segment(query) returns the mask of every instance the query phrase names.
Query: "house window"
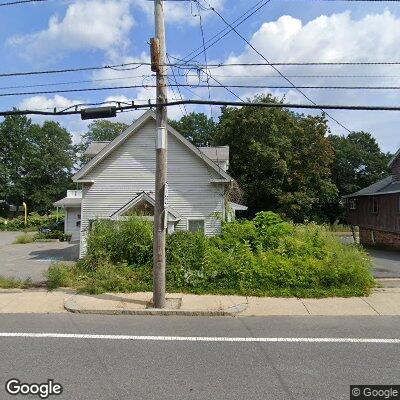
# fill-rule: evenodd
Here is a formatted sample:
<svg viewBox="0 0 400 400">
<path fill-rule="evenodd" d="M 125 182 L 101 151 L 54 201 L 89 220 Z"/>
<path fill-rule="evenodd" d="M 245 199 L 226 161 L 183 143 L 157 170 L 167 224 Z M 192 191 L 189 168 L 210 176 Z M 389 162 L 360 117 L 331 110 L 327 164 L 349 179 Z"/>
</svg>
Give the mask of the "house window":
<svg viewBox="0 0 400 400">
<path fill-rule="evenodd" d="M 371 205 L 370 207 L 371 213 L 375 213 L 374 214 L 378 213 L 378 201 L 374 196 L 371 200 Z"/>
<path fill-rule="evenodd" d="M 349 202 L 349 209 L 352 210 L 356 210 L 356 200 L 354 199 L 350 199 Z"/>
<path fill-rule="evenodd" d="M 189 219 L 188 222 L 188 231 L 192 232 L 203 231 L 204 231 L 205 225 L 205 221 L 202 219 Z"/>
</svg>

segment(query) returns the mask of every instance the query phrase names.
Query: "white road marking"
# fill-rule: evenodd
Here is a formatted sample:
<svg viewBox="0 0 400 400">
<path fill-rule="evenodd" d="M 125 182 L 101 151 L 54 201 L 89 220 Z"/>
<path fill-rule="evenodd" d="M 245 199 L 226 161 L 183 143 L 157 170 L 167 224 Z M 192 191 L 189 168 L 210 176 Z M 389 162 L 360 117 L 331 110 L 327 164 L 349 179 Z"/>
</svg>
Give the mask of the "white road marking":
<svg viewBox="0 0 400 400">
<path fill-rule="evenodd" d="M 45 338 L 78 339 L 113 340 L 149 341 L 169 341 L 192 342 L 243 342 L 282 343 L 367 343 L 390 344 L 400 344 L 400 339 L 392 338 L 343 338 L 339 337 L 335 338 L 315 337 L 253 337 L 200 337 L 172 336 L 149 336 L 127 335 L 111 335 L 89 334 L 48 333 L 12 332 L 0 332 L 0 337 L 17 338 Z"/>
</svg>

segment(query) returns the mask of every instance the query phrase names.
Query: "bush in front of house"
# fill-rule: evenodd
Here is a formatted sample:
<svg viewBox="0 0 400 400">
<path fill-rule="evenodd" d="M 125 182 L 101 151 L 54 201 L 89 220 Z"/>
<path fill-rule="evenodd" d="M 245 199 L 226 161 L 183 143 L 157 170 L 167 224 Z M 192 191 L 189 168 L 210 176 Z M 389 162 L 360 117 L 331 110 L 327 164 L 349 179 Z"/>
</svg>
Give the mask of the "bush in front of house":
<svg viewBox="0 0 400 400">
<path fill-rule="evenodd" d="M 368 294 L 374 284 L 369 256 L 357 245 L 345 245 L 325 227 L 314 224 L 299 225 L 284 221 L 278 215 L 271 212 L 261 212 L 252 221 L 236 221 L 223 224 L 221 234 L 215 237 L 208 238 L 201 233 L 177 232 L 167 237 L 167 288 L 169 292 L 189 292 L 193 293 L 314 297 L 329 296 L 359 296 Z M 68 266 L 68 282 L 64 282 L 61 286 L 68 284 L 90 293 L 100 293 L 106 291 L 128 291 L 151 290 L 152 247 L 153 227 L 149 221 L 134 217 L 126 221 L 96 221 L 88 237 L 88 255 L 72 268 Z M 55 264 L 51 273 L 56 276 L 58 268 Z"/>
<path fill-rule="evenodd" d="M 135 217 L 132 217 L 127 220 L 120 221 L 102 220 L 95 221 L 91 231 L 87 239 L 87 256 L 85 260 L 85 265 L 90 269 L 95 269 L 105 262 L 113 264 L 124 263 L 131 265 L 149 265 L 152 263 L 153 235 L 153 226 L 151 222 L 147 220 Z"/>
</svg>

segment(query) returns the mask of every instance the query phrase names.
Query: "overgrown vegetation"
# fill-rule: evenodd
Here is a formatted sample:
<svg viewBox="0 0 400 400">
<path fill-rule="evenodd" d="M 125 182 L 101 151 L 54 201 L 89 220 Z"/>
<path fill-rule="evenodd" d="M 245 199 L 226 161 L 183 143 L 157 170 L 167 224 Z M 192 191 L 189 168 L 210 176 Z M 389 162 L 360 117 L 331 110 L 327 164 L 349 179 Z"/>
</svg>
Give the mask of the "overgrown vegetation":
<svg viewBox="0 0 400 400">
<path fill-rule="evenodd" d="M 23 289 L 32 286 L 32 282 L 28 279 L 29 280 L 21 280 L 13 278 L 8 278 L 0 276 L 0 288 L 5 289 L 18 288 Z"/>
<path fill-rule="evenodd" d="M 252 221 L 239 221 L 223 224 L 221 235 L 211 238 L 206 237 L 201 233 L 177 232 L 167 238 L 167 288 L 169 292 L 180 292 L 222 294 L 317 297 L 328 296 L 359 296 L 368 294 L 375 283 L 370 271 L 371 263 L 365 252 L 355 245 L 344 245 L 325 227 L 314 224 L 298 225 L 283 221 L 278 215 L 271 212 L 260 212 Z M 88 255 L 73 267 L 63 264 L 54 264 L 47 273 L 49 287 L 69 286 L 88 293 L 100 293 L 108 291 L 128 292 L 152 290 L 152 224 L 148 221 L 133 217 L 126 222 L 96 221 L 88 239 Z"/>
<path fill-rule="evenodd" d="M 35 235 L 24 233 L 23 235 L 17 236 L 13 243 L 14 244 L 24 244 L 31 243 L 35 241 Z"/>
</svg>

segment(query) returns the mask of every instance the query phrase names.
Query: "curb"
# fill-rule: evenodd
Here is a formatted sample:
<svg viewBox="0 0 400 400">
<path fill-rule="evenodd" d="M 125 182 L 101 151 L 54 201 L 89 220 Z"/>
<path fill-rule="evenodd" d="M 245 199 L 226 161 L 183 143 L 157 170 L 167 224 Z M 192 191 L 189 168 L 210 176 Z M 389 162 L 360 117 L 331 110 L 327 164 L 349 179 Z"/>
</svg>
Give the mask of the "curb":
<svg viewBox="0 0 400 400">
<path fill-rule="evenodd" d="M 73 313 L 105 315 L 137 315 L 160 316 L 228 316 L 232 317 L 246 309 L 248 305 L 246 304 L 241 304 L 230 307 L 223 310 L 190 310 L 168 309 L 153 309 L 155 308 L 133 310 L 119 309 L 87 309 L 79 307 L 73 299 L 68 299 L 64 301 L 64 308 L 68 311 Z"/>
</svg>

